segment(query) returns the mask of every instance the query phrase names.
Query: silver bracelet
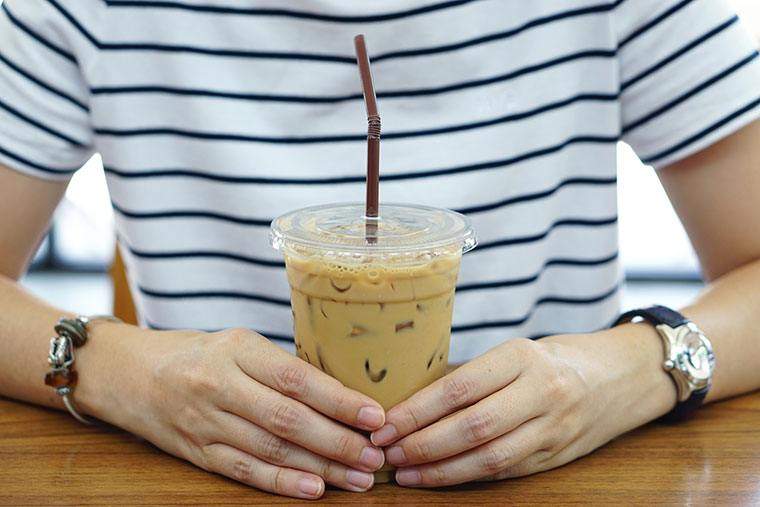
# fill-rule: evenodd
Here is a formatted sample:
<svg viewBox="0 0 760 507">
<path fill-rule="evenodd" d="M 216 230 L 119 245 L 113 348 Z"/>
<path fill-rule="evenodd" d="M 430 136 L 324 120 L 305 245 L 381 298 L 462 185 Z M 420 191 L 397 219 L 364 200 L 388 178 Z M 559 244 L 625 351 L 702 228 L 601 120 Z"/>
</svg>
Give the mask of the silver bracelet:
<svg viewBox="0 0 760 507">
<path fill-rule="evenodd" d="M 84 424 L 89 425 L 93 423 L 79 413 L 73 401 L 73 391 L 78 379 L 78 375 L 74 368 L 74 348 L 83 346 L 88 340 L 88 325 L 95 321 L 100 320 L 115 322 L 123 322 L 119 319 L 109 315 L 97 315 L 92 317 L 79 316 L 73 319 L 61 318 L 55 326 L 56 336 L 51 338 L 48 359 L 51 369 L 45 376 L 45 384 L 53 387 L 62 400 L 66 408 L 75 419 Z"/>
</svg>

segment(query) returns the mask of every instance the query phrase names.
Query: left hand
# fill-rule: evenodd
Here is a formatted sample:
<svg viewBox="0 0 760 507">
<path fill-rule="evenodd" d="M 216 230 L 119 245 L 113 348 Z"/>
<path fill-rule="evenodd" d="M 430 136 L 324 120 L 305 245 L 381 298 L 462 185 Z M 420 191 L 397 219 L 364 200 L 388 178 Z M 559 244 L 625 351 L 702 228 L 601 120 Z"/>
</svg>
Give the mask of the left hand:
<svg viewBox="0 0 760 507">
<path fill-rule="evenodd" d="M 391 409 L 387 414 L 385 426 L 371 434 L 374 445 L 386 446 L 386 462 L 398 467 L 396 478 L 399 485 L 427 487 L 451 485 L 475 480 L 498 479 L 525 475 L 559 466 L 588 453 L 615 436 L 615 431 L 602 421 L 608 397 L 598 391 L 596 377 L 603 368 L 566 344 L 514 338 L 462 366 Z"/>
</svg>

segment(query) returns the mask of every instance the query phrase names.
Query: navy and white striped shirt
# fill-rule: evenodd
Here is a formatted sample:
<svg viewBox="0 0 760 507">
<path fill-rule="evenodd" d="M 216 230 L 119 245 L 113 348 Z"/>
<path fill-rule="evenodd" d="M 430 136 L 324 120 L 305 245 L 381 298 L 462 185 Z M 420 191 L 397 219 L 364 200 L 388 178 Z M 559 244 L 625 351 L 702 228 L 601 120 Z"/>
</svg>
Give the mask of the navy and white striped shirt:
<svg viewBox="0 0 760 507">
<path fill-rule="evenodd" d="M 142 323 L 153 327 L 215 329 L 244 325 L 283 341 L 292 335 L 288 288 L 280 256 L 267 245 L 268 225 L 273 216 L 304 205 L 361 199 L 363 192 L 365 117 L 351 39 L 357 33 L 366 33 L 384 126 L 382 200 L 449 207 L 469 215 L 478 233 L 481 245 L 463 259 L 455 308 L 452 360 L 465 360 L 510 337 L 596 330 L 611 321 L 618 311 L 621 275 L 618 263 L 616 180 L 616 142 L 627 141 L 645 162 L 659 168 L 697 151 L 756 119 L 760 111 L 760 62 L 757 45 L 723 0 L 391 0 L 367 2 L 328 0 L 5 0 L 0 15 L 0 163 L 37 177 L 66 180 L 95 152 L 102 154 L 122 249 Z"/>
</svg>

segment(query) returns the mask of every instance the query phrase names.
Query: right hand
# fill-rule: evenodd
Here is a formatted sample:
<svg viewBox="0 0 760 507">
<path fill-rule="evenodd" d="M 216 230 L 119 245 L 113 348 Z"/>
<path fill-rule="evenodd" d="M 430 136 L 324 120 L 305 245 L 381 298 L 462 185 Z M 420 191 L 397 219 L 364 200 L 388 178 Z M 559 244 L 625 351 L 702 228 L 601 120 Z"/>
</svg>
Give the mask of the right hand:
<svg viewBox="0 0 760 507">
<path fill-rule="evenodd" d="M 145 438 L 167 452 L 188 460 L 206 470 L 215 472 L 260 489 L 287 496 L 312 499 L 324 494 L 325 482 L 350 491 L 365 491 L 374 485 L 372 472 L 383 466 L 384 456 L 364 435 L 350 427 L 368 431 L 376 430 L 384 424 L 384 411 L 375 400 L 348 388 L 311 365 L 286 352 L 257 333 L 243 328 L 213 333 L 190 331 L 140 331 L 138 343 L 132 345 L 131 350 L 137 350 L 134 367 L 141 375 L 130 373 L 135 385 L 123 387 L 120 401 L 122 408 L 111 407 L 117 414 L 95 414 Z"/>
</svg>

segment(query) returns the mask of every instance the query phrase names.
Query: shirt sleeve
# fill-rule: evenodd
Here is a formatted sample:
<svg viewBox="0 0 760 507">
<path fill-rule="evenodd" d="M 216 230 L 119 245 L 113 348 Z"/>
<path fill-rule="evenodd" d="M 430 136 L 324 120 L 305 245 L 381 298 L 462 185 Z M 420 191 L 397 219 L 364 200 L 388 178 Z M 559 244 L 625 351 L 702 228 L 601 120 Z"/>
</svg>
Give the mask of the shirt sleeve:
<svg viewBox="0 0 760 507">
<path fill-rule="evenodd" d="M 760 61 L 757 42 L 725 0 L 623 0 L 614 11 L 614 23 L 618 39 L 622 140 L 630 145 L 644 163 L 660 168 L 695 153 L 757 119 L 760 114 Z"/>
<path fill-rule="evenodd" d="M 5 0 L 0 7 L 0 164 L 36 177 L 57 180 L 68 180 L 93 154 L 93 135 L 89 119 L 88 88 L 80 70 L 78 58 L 68 37 L 66 21 L 46 2 L 39 0 Z"/>
</svg>

